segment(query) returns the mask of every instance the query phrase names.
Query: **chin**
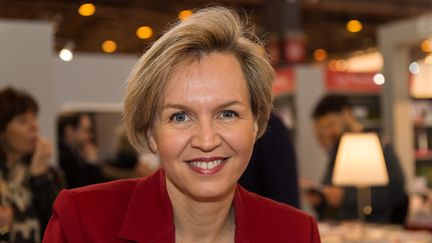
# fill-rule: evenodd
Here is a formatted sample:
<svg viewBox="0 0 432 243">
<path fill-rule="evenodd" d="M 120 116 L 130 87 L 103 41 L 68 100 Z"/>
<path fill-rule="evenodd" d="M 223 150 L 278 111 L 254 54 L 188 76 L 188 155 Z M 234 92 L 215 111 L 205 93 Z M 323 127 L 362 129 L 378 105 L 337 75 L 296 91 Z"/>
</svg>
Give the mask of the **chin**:
<svg viewBox="0 0 432 243">
<path fill-rule="evenodd" d="M 227 185 L 223 187 L 221 186 L 217 187 L 209 185 L 204 187 L 196 188 L 188 193 L 194 200 L 204 202 L 213 202 L 222 200 L 229 196 L 235 191 L 235 183 L 234 186 L 229 186 Z"/>
</svg>

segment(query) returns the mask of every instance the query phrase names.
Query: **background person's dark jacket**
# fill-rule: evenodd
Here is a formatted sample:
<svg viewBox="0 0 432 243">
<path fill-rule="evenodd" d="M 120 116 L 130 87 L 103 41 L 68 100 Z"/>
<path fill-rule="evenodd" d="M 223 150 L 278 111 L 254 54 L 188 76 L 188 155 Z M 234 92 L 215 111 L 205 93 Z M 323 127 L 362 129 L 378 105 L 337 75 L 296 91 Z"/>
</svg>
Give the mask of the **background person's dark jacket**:
<svg viewBox="0 0 432 243">
<path fill-rule="evenodd" d="M 248 190 L 272 199 L 299 208 L 299 195 L 297 169 L 297 162 L 290 132 L 285 126 L 281 120 L 276 114 L 272 113 L 269 120 L 268 127 L 265 134 L 256 142 L 250 162 L 246 170 L 238 182 Z"/>
<path fill-rule="evenodd" d="M 105 181 L 101 169 L 85 160 L 78 152 L 74 151 L 68 146 L 62 142 L 60 142 L 59 147 L 59 163 L 65 175 L 67 183 L 67 188 L 74 188 L 93 184 L 103 182 Z"/>
</svg>

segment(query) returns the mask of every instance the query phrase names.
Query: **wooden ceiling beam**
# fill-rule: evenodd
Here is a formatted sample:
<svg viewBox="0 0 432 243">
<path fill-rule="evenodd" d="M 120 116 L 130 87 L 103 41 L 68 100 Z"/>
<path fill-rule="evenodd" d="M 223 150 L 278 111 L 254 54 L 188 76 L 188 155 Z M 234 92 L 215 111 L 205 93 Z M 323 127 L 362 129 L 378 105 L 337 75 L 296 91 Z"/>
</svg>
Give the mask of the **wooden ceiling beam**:
<svg viewBox="0 0 432 243">
<path fill-rule="evenodd" d="M 322 0 L 317 3 L 311 3 L 311 1 L 302 1 L 302 9 L 318 11 L 328 13 L 343 13 L 357 15 L 376 16 L 396 18 L 411 16 L 426 12 L 432 10 L 432 2 L 417 1 L 413 0 L 409 2 L 391 1 L 361 0 L 363 1 L 353 0 Z"/>
</svg>

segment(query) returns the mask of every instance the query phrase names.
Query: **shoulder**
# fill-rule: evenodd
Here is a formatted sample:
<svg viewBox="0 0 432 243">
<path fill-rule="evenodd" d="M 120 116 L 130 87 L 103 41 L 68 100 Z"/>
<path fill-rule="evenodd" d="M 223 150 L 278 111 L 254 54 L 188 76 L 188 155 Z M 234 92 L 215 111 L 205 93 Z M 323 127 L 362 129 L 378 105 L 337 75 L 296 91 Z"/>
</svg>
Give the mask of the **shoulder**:
<svg viewBox="0 0 432 243">
<path fill-rule="evenodd" d="M 78 188 L 69 190 L 62 190 L 55 201 L 54 208 L 62 210 L 62 205 L 72 203 L 85 206 L 87 202 L 87 206 L 91 208 L 91 205 L 98 204 L 103 202 L 103 204 L 98 206 L 106 206 L 114 201 L 128 199 L 133 190 L 135 186 L 139 181 L 139 179 L 128 179 L 126 180 L 121 180 L 110 182 L 97 184 Z"/>
<path fill-rule="evenodd" d="M 243 234 L 252 236 L 265 242 L 265 240 L 288 240 L 291 242 L 317 242 L 318 234 L 317 225 L 315 219 L 311 216 L 295 208 L 272 200 L 247 191 L 239 186 L 237 192 L 241 198 L 241 202 L 242 212 L 239 220 L 244 224 L 239 226 L 243 228 Z"/>
<path fill-rule="evenodd" d="M 45 235 L 55 235 L 63 232 L 67 239 L 73 242 L 85 242 L 85 239 L 95 237 L 98 239 L 114 239 L 119 230 L 132 194 L 135 186 L 139 180 L 122 180 L 106 183 L 98 184 L 70 190 L 62 190 L 55 201 L 53 207 L 53 215 L 50 221 L 48 228 L 52 228 Z M 56 224 L 58 224 L 61 230 L 54 230 Z"/>
<path fill-rule="evenodd" d="M 146 200 L 151 198 L 155 195 L 155 191 L 159 190 L 157 184 L 161 173 L 156 173 L 140 179 L 129 179 L 97 184 L 89 186 L 68 190 L 62 190 L 55 201 L 53 208 L 53 215 L 49 225 L 52 225 L 52 231 L 55 231 L 55 225 L 60 225 L 61 230 L 56 230 L 63 232 L 67 239 L 77 239 L 70 242 L 85 242 L 80 239 L 101 239 L 97 242 L 111 242 L 110 240 L 116 238 L 119 231 L 125 218 L 126 213 L 132 201 L 138 196 L 143 199 L 137 203 L 143 208 L 149 207 Z"/>
</svg>

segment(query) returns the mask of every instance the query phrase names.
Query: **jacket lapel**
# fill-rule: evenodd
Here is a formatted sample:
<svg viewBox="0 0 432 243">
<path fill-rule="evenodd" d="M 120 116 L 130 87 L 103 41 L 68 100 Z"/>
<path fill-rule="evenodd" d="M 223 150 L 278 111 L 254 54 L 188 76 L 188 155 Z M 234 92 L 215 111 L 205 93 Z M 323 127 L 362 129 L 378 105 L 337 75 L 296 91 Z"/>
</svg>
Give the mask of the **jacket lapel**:
<svg viewBox="0 0 432 243">
<path fill-rule="evenodd" d="M 135 187 L 133 192 L 118 236 L 123 239 L 138 242 L 154 243 L 159 242 L 170 243 L 174 243 L 175 233 L 174 228 L 172 206 L 166 190 L 164 170 L 159 170 L 151 175 L 140 180 Z"/>
<path fill-rule="evenodd" d="M 175 231 L 172 206 L 166 190 L 165 172 L 161 169 L 151 175 L 140 180 L 135 187 L 130 200 L 118 237 L 125 240 L 143 243 L 175 243 Z M 235 220 L 236 224 L 235 243 L 250 243 L 250 232 L 248 224 L 250 223 L 248 219 L 244 204 L 243 192 L 241 186 L 237 186 L 234 198 Z"/>
</svg>

